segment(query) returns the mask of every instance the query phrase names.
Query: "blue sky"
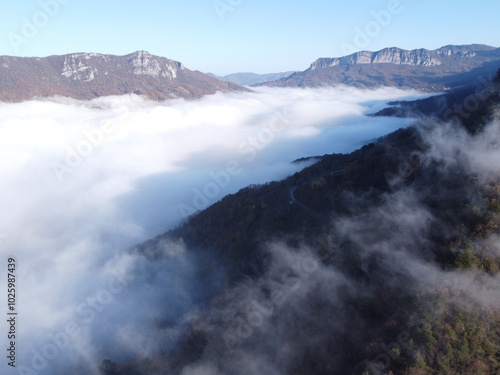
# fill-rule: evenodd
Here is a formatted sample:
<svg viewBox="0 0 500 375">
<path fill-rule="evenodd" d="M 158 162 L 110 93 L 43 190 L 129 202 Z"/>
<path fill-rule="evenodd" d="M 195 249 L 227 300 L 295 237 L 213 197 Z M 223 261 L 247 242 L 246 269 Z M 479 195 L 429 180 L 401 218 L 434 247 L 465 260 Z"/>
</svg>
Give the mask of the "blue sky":
<svg viewBox="0 0 500 375">
<path fill-rule="evenodd" d="M 77 52 L 96 52 L 123 55 L 138 50 L 144 50 L 182 62 L 190 69 L 219 74 L 247 71 L 263 73 L 306 69 L 317 57 L 335 57 L 359 50 L 378 50 L 385 47 L 396 46 L 407 49 L 420 48 L 434 49 L 448 44 L 462 44 L 481 43 L 500 47 L 500 34 L 499 30 L 500 0 L 485 0 L 478 2 L 459 0 L 382 0 L 361 1 L 311 0 L 153 0 L 147 1 L 125 0 L 25 0 L 21 2 L 2 0 L 2 21 L 0 25 L 0 55 L 39 56 Z"/>
</svg>

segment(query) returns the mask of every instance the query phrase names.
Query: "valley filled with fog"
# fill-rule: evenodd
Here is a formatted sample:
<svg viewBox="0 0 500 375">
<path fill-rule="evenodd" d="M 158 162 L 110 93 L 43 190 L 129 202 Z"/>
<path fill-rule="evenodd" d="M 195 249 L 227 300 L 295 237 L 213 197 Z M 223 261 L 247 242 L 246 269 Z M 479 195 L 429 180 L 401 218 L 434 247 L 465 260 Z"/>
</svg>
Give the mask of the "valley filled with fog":
<svg viewBox="0 0 500 375">
<path fill-rule="evenodd" d="M 87 101 L 58 98 L 0 105 L 0 226 L 2 259 L 16 253 L 17 258 L 22 322 L 19 326 L 22 343 L 19 348 L 19 364 L 32 368 L 35 357 L 41 371 L 85 360 L 95 364 L 105 348 L 113 348 L 107 355 L 116 360 L 126 360 L 137 353 L 146 354 L 156 349 L 151 321 L 167 320 L 173 344 L 179 334 L 177 327 L 205 296 L 195 290 L 190 273 L 196 262 L 181 244 L 171 244 L 165 249 L 172 255 L 153 265 L 127 252 L 129 248 L 183 223 L 188 217 L 246 186 L 280 180 L 312 164 L 314 159 L 291 163 L 301 158 L 354 151 L 370 141 L 410 124 L 413 120 L 364 116 L 386 107 L 389 100 L 422 98 L 420 93 L 389 88 L 372 90 L 339 87 L 322 89 L 260 88 L 251 93 L 217 94 L 190 101 L 181 99 L 165 102 L 154 102 L 135 95 L 108 97 Z M 146 274 L 131 271 L 149 268 L 162 269 L 159 283 L 148 283 Z M 144 282 L 131 282 L 135 277 L 144 277 Z"/>
</svg>

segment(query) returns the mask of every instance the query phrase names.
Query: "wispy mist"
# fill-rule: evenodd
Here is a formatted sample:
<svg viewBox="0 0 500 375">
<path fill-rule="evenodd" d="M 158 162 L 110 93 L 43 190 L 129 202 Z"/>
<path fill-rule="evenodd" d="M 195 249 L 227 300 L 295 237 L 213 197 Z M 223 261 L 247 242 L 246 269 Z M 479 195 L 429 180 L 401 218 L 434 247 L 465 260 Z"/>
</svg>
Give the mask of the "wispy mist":
<svg viewBox="0 0 500 375">
<path fill-rule="evenodd" d="M 249 374 L 286 374 L 295 371 L 306 373 L 346 373 L 384 373 L 371 370 L 380 366 L 376 355 L 358 351 L 372 343 L 384 344 L 416 353 L 416 348 L 409 345 L 409 331 L 415 326 L 442 314 L 444 309 L 434 306 L 428 311 L 405 311 L 409 300 L 420 299 L 421 307 L 431 302 L 424 299 L 424 293 L 446 293 L 449 303 L 469 312 L 482 314 L 487 311 L 498 311 L 500 298 L 499 278 L 475 269 L 464 272 L 443 269 L 429 250 L 434 246 L 432 232 L 437 229 L 453 230 L 429 208 L 425 201 L 432 188 L 417 184 L 384 195 L 382 201 L 368 209 L 357 212 L 355 206 L 366 198 L 350 196 L 353 208 L 350 216 L 337 216 L 331 221 L 328 241 L 334 245 L 325 253 L 305 245 L 294 248 L 275 242 L 266 245 L 272 259 L 266 273 L 255 280 L 243 282 L 220 297 L 211 312 L 198 315 L 200 322 L 194 326 L 207 336 L 207 345 L 201 359 L 184 367 L 182 375 Z M 428 149 L 425 154 L 426 161 L 420 168 L 437 168 L 443 181 L 453 180 L 453 175 L 476 179 L 482 184 L 495 183 L 500 176 L 499 149 L 495 146 L 500 139 L 499 122 L 493 122 L 478 136 L 471 136 L 454 124 L 435 124 L 419 131 Z M 366 307 L 374 317 L 380 314 L 395 322 L 403 322 L 404 332 L 394 332 L 394 343 L 380 343 L 381 332 L 391 328 L 378 326 L 376 318 L 371 324 L 366 318 Z M 477 252 L 492 251 L 498 255 L 498 236 L 493 235 L 473 243 Z M 476 185 L 455 186 L 465 196 L 472 196 Z M 351 356 L 357 356 L 356 362 L 367 364 L 357 369 L 345 367 Z M 399 309 L 386 309 L 392 305 Z M 397 301 L 387 301 L 396 296 Z M 436 196 L 438 200 L 448 198 Z"/>
</svg>

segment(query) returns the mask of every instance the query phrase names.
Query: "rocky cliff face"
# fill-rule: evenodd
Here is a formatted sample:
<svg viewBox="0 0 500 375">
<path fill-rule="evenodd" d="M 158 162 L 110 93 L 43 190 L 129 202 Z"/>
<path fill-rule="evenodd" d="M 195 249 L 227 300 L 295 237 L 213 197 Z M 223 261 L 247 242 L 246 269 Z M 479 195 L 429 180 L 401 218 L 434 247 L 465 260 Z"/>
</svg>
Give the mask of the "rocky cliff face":
<svg viewBox="0 0 500 375">
<path fill-rule="evenodd" d="M 359 87 L 390 86 L 406 87 L 431 91 L 439 91 L 469 83 L 466 76 L 488 75 L 500 68 L 500 49 L 482 45 L 471 45 L 469 46 L 446 46 L 436 50 L 418 49 L 410 51 L 394 47 L 385 49 L 375 52 L 363 51 L 339 58 L 321 58 L 312 63 L 307 70 L 267 84 L 271 86 L 311 87 L 329 85 L 345 84 Z"/>
<path fill-rule="evenodd" d="M 174 98 L 195 98 L 221 91 L 242 91 L 246 89 L 236 84 L 221 81 L 197 71 L 191 71 L 179 62 L 153 55 L 145 51 L 138 51 L 128 55 L 120 56 L 92 53 L 80 53 L 40 58 L 25 58 L 5 56 L 0 57 L 0 101 L 21 101 L 39 97 L 46 97 L 59 95 L 82 99 L 90 99 L 101 96 L 126 94 L 133 93 L 147 96 L 156 100 L 162 100 Z"/>
<path fill-rule="evenodd" d="M 139 75 L 149 75 L 155 77 L 166 77 L 172 80 L 176 78 L 178 69 L 184 70 L 184 66 L 178 62 L 166 59 L 161 60 L 144 51 L 139 51 L 129 56 L 128 60 L 134 68 L 134 74 Z"/>
<path fill-rule="evenodd" d="M 387 48 L 377 52 L 362 51 L 345 57 L 337 58 L 320 58 L 311 65 L 311 69 L 323 68 L 340 65 L 368 64 L 387 63 L 401 65 L 428 66 L 437 66 L 442 64 L 442 60 L 438 58 L 438 53 L 435 51 L 430 51 L 423 49 L 408 51 L 397 48 Z"/>
<path fill-rule="evenodd" d="M 99 72 L 99 67 L 104 67 L 112 64 L 116 61 L 116 67 L 109 67 L 113 69 L 124 67 L 117 60 L 115 56 L 91 53 L 79 53 L 63 56 L 64 69 L 61 75 L 76 81 L 83 81 L 88 82 L 94 80 Z M 179 62 L 164 58 L 154 56 L 145 51 L 138 51 L 125 57 L 129 66 L 129 73 L 136 75 L 147 75 L 158 78 L 158 77 L 167 78 L 170 80 L 177 78 L 177 71 L 185 69 L 183 65 Z M 104 69 L 104 74 L 108 76 L 109 72 Z"/>
</svg>

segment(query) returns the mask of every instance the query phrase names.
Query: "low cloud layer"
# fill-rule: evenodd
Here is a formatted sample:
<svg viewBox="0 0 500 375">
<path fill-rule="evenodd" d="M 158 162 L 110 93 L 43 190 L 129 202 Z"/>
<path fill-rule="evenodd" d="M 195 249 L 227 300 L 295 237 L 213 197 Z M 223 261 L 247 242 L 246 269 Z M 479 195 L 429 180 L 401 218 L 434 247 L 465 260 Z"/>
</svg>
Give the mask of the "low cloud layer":
<svg viewBox="0 0 500 375">
<path fill-rule="evenodd" d="M 78 359 L 93 362 L 107 346 L 117 348 L 109 357 L 126 359 L 127 353 L 149 352 L 153 344 L 169 345 L 179 333 L 177 319 L 193 309 L 204 296 L 192 283 L 201 282 L 217 287 L 217 276 L 197 275 L 199 260 L 186 253 L 182 243 L 164 245 L 169 255 L 157 264 L 141 255 L 127 253 L 127 249 L 182 222 L 186 217 L 247 185 L 281 179 L 303 168 L 307 163 L 289 164 L 297 158 L 354 150 L 365 142 L 409 124 L 405 120 L 362 117 L 364 113 L 372 111 L 388 100 L 418 95 L 393 89 L 365 91 L 342 87 L 325 89 L 258 89 L 255 93 L 211 95 L 196 101 L 175 100 L 163 103 L 152 102 L 136 96 L 110 97 L 84 102 L 63 98 L 14 104 L 0 104 L 0 207 L 0 253 L 4 263 L 9 255 L 15 255 L 18 263 L 19 306 L 22 322 L 19 326 L 19 363 L 38 373 L 49 373 L 55 364 Z M 162 335 L 150 343 L 134 336 L 138 330 L 147 331 L 147 321 L 156 321 Z M 165 308 L 164 300 L 172 300 L 171 306 Z M 73 337 L 70 344 L 65 344 L 64 337 Z M 129 348 L 114 344 L 128 342 Z"/>
</svg>

